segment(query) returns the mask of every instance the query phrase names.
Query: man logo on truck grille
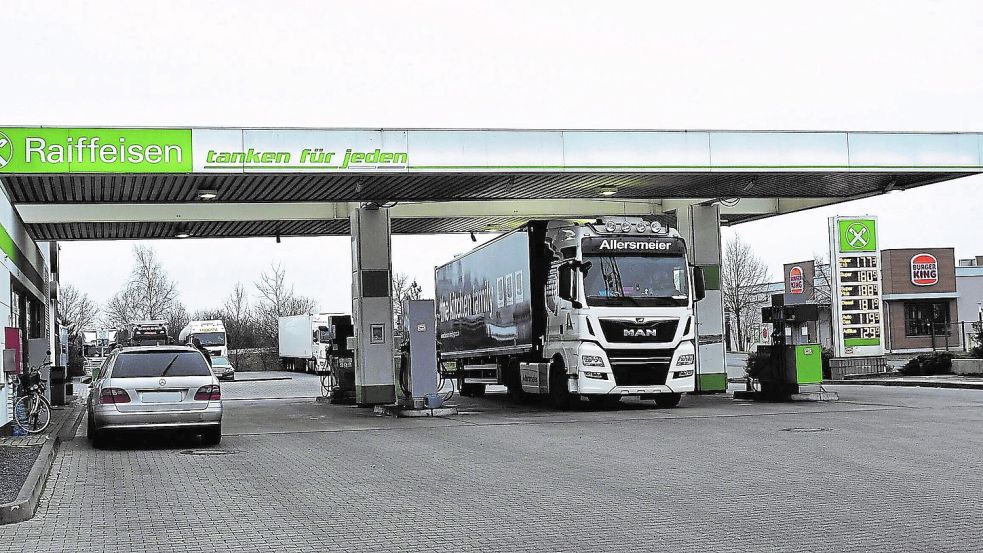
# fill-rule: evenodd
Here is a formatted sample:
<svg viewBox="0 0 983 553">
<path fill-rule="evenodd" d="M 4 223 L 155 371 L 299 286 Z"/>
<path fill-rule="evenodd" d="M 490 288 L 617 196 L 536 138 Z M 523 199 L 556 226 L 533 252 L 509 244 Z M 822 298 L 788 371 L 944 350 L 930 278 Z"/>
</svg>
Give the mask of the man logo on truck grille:
<svg viewBox="0 0 983 553">
<path fill-rule="evenodd" d="M 13 158 L 13 146 L 8 136 L 2 132 L 0 132 L 0 168 L 2 168 L 8 164 Z"/>
<path fill-rule="evenodd" d="M 622 334 L 626 337 L 657 337 L 658 335 L 656 329 L 625 329 Z"/>
</svg>

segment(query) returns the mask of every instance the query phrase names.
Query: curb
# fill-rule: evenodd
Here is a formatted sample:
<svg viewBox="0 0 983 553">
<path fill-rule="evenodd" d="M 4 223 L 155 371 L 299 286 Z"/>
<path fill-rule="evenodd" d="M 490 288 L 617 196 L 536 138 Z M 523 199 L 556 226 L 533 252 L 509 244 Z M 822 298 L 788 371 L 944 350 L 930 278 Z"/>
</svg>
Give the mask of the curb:
<svg viewBox="0 0 983 553">
<path fill-rule="evenodd" d="M 823 384 L 834 385 L 873 385 L 882 386 L 915 387 L 983 390 L 983 382 L 965 382 L 923 381 L 887 380 L 879 379 L 850 379 L 846 380 L 832 380 L 824 381 Z"/>
<path fill-rule="evenodd" d="M 0 505 L 0 525 L 22 522 L 33 518 L 53 463 L 58 444 L 62 441 L 71 440 L 84 412 L 83 405 L 80 401 L 73 409 L 79 412 L 68 417 L 48 435 L 26 479 L 14 501 Z"/>
<path fill-rule="evenodd" d="M 57 437 L 49 437 L 42 446 L 41 450 L 16 499 L 12 502 L 0 506 L 0 525 L 22 522 L 33 517 L 54 458 Z"/>
</svg>

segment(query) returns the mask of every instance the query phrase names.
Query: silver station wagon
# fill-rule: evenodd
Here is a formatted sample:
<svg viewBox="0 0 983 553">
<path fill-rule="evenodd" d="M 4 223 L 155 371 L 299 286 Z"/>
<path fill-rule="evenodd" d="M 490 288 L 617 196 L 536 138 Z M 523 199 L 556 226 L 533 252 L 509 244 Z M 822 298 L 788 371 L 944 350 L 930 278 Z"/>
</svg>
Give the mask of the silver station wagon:
<svg viewBox="0 0 983 553">
<path fill-rule="evenodd" d="M 87 430 L 88 438 L 95 443 L 103 442 L 108 432 L 125 429 L 169 429 L 188 428 L 203 433 L 206 442 L 213 445 L 221 441 L 222 406 L 220 386 L 202 354 L 194 348 L 185 346 L 151 346 L 124 348 L 113 352 L 92 384 L 87 406 L 88 420 Z"/>
</svg>

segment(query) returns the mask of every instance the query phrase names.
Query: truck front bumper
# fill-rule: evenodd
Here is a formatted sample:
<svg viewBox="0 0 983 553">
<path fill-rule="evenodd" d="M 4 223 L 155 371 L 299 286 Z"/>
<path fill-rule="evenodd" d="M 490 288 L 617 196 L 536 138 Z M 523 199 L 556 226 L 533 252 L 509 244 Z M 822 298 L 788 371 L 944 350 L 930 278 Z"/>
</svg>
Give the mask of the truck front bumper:
<svg viewBox="0 0 983 553">
<path fill-rule="evenodd" d="M 578 376 L 578 393 L 584 395 L 624 395 L 629 396 L 693 392 L 695 388 L 695 379 L 693 375 L 675 379 L 671 378 L 672 370 L 665 385 L 625 386 L 618 386 L 613 380 L 612 375 L 608 374 L 608 380 L 589 378 L 581 371 Z"/>
<path fill-rule="evenodd" d="M 637 357 L 625 359 L 624 351 L 619 365 L 613 365 L 606 351 L 596 344 L 587 342 L 580 345 L 578 352 L 579 369 L 575 380 L 571 374 L 570 391 L 585 395 L 624 395 L 628 396 L 693 392 L 696 388 L 694 357 L 695 353 L 693 343 L 685 340 L 672 350 L 672 354 L 667 363 L 646 359 L 651 353 L 645 349 L 627 350 L 628 352 L 637 351 Z M 681 363 L 683 357 L 689 357 L 689 362 Z M 577 390 L 572 389 L 575 383 Z"/>
</svg>

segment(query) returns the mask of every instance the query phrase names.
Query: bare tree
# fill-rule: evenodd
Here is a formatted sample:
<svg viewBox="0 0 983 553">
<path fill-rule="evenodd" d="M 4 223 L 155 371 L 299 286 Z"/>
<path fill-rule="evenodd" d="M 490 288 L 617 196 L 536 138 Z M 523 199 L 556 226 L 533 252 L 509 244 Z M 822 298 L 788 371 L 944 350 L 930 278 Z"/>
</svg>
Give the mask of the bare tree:
<svg viewBox="0 0 983 553">
<path fill-rule="evenodd" d="M 403 311 L 403 301 L 410 300 L 420 299 L 422 293 L 422 289 L 415 279 L 411 280 L 409 275 L 404 273 L 393 273 L 392 278 L 392 306 L 394 327 L 398 333 L 402 329 Z"/>
<path fill-rule="evenodd" d="M 180 301 L 175 301 L 171 307 L 170 310 L 165 318 L 168 322 L 169 334 L 177 344 L 179 336 L 184 327 L 188 324 L 191 319 L 185 306 Z"/>
<path fill-rule="evenodd" d="M 70 343 L 74 343 L 81 331 L 89 327 L 96 321 L 99 311 L 97 304 L 91 300 L 88 295 L 70 284 L 66 284 L 60 287 L 58 303 L 58 312 L 63 324 L 68 330 Z"/>
<path fill-rule="evenodd" d="M 124 327 L 129 321 L 140 319 L 136 312 L 136 305 L 137 301 L 134 297 L 134 291 L 125 285 L 124 288 L 118 292 L 111 298 L 107 302 L 102 311 L 102 324 L 109 328 L 119 328 Z"/>
<path fill-rule="evenodd" d="M 750 331 L 757 318 L 756 313 L 760 307 L 761 295 L 769 278 L 769 272 L 764 262 L 755 255 L 749 244 L 742 239 L 738 234 L 727 244 L 724 252 L 721 278 L 722 282 L 724 307 L 731 315 L 736 327 L 738 348 L 743 351 L 749 344 Z"/>
<path fill-rule="evenodd" d="M 275 343 L 278 330 L 278 318 L 286 316 L 313 313 L 318 310 L 318 304 L 314 299 L 296 294 L 292 285 L 286 284 L 285 270 L 281 264 L 271 265 L 270 270 L 261 274 L 259 279 L 255 284 L 260 297 L 255 312 L 260 331 L 267 346 Z"/>
<path fill-rule="evenodd" d="M 111 327 L 121 327 L 135 320 L 169 320 L 172 334 L 176 336 L 187 321 L 187 311 L 179 301 L 177 283 L 170 278 L 153 249 L 147 246 L 139 245 L 133 247 L 134 263 L 127 281 L 121 290 L 110 299 L 103 310 L 103 323 Z"/>
<path fill-rule="evenodd" d="M 814 296 L 814 301 L 819 304 L 829 304 L 832 300 L 833 279 L 831 266 L 827 257 L 821 254 L 816 254 L 814 257 L 815 277 Z"/>
<path fill-rule="evenodd" d="M 249 303 L 248 295 L 245 288 L 241 282 L 237 282 L 232 291 L 226 298 L 223 307 L 222 318 L 226 327 L 227 343 L 234 365 L 239 366 L 240 349 L 253 346 L 253 335 L 254 324 L 253 311 Z"/>
<path fill-rule="evenodd" d="M 141 318 L 150 319 L 160 319 L 167 318 L 176 307 L 178 295 L 177 283 L 171 280 L 152 247 L 138 245 L 133 248 L 134 264 L 128 284 L 128 288 L 133 289 L 136 302 L 135 308 Z"/>
</svg>

